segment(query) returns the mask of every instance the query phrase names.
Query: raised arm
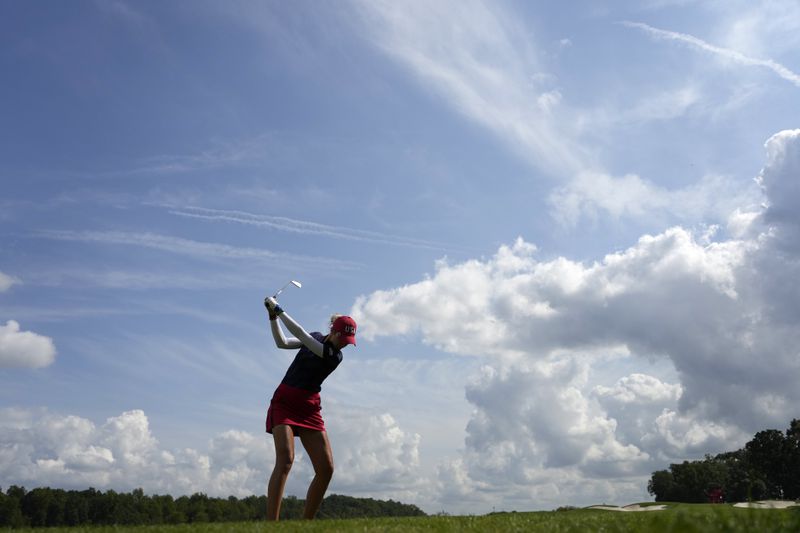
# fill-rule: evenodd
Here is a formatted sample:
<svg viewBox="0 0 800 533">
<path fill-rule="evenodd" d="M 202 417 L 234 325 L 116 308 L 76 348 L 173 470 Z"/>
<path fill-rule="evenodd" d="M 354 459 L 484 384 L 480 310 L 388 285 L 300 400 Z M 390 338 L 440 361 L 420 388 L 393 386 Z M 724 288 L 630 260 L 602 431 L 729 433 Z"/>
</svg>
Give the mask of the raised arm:
<svg viewBox="0 0 800 533">
<path fill-rule="evenodd" d="M 286 338 L 278 320 L 276 315 L 274 319 L 270 317 L 270 324 L 273 337 L 278 348 L 287 349 L 295 349 L 300 348 L 303 344 L 298 338 Z"/>
<path fill-rule="evenodd" d="M 275 313 L 286 326 L 290 333 L 297 337 L 291 340 L 298 341 L 304 345 L 316 355 L 323 358 L 323 344 L 318 341 L 307 332 L 295 321 L 286 313 L 282 309 L 274 298 L 266 298 L 265 303 L 271 311 Z M 282 336 L 280 328 L 276 321 L 272 321 L 273 325 L 273 335 L 277 329 Z M 278 342 L 276 337 L 276 343 Z"/>
<path fill-rule="evenodd" d="M 270 306 L 267 298 L 264 302 L 266 308 L 267 308 L 272 335 L 277 347 L 283 349 L 296 349 L 301 347 L 302 343 L 299 339 L 293 338 L 286 338 L 278 321 L 278 316 Z"/>
</svg>

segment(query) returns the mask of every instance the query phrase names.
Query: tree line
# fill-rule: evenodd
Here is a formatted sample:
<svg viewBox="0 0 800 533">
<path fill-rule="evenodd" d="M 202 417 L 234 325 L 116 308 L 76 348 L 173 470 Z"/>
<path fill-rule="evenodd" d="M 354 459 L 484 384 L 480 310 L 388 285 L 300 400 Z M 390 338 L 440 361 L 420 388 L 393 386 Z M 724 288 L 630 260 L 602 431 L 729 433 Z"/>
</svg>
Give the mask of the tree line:
<svg viewBox="0 0 800 533">
<path fill-rule="evenodd" d="M 265 520 L 266 516 L 266 496 L 250 496 L 240 499 L 233 496 L 226 498 L 214 498 L 201 493 L 175 498 L 169 495 L 146 495 L 141 488 L 126 494 L 109 490 L 104 492 L 91 488 L 83 491 L 56 489 L 45 487 L 28 491 L 23 487 L 11 486 L 4 492 L 0 487 L 0 527 L 40 527 L 94 525 L 148 525 Z M 426 516 L 416 505 L 405 504 L 391 500 L 386 501 L 332 494 L 325 498 L 318 514 L 318 518 L 341 518 L 395 516 Z M 305 501 L 292 496 L 283 499 L 281 511 L 281 520 L 302 518 Z"/>
<path fill-rule="evenodd" d="M 760 431 L 741 449 L 712 456 L 707 454 L 703 460 L 671 464 L 669 470 L 654 471 L 646 489 L 658 501 L 668 501 L 692 503 L 708 502 L 712 494 L 720 494 L 726 503 L 768 499 L 778 499 L 793 500 L 800 499 L 800 420 L 793 419 L 785 433 L 774 429 Z"/>
</svg>

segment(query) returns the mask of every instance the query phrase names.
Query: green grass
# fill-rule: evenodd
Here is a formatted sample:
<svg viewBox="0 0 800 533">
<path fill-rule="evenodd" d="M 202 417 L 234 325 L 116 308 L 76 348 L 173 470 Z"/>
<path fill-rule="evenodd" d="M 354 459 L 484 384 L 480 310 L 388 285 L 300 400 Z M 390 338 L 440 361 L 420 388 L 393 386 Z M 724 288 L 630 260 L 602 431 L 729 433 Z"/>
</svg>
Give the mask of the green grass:
<svg viewBox="0 0 800 533">
<path fill-rule="evenodd" d="M 734 508 L 730 505 L 668 504 L 669 508 L 662 511 L 636 512 L 620 512 L 584 509 L 564 511 L 499 513 L 479 516 L 435 516 L 427 517 L 301 521 L 287 521 L 276 523 L 223 523 L 168 526 L 114 526 L 15 530 L 60 533 L 92 532 L 137 533 L 163 532 L 168 533 L 239 533 L 308 531 L 313 532 L 406 532 L 410 531 L 441 532 L 471 531 L 580 533 L 587 532 L 666 532 L 684 533 L 701 532 L 800 532 L 800 509 L 766 510 Z"/>
</svg>

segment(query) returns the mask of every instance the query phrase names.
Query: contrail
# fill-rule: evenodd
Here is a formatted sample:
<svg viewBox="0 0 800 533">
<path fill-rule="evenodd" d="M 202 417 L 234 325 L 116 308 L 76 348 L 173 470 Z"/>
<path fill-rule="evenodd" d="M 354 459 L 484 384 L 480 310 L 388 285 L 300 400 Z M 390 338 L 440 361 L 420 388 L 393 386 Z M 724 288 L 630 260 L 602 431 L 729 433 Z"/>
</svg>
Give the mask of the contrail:
<svg viewBox="0 0 800 533">
<path fill-rule="evenodd" d="M 334 268 L 344 270 L 359 269 L 362 265 L 352 262 L 323 257 L 308 256 L 279 252 L 258 248 L 240 247 L 217 243 L 205 242 L 152 233 L 142 233 L 111 231 L 76 231 L 54 230 L 39 232 L 38 235 L 47 238 L 69 241 L 91 242 L 95 243 L 138 246 L 173 253 L 209 259 L 237 259 L 262 261 L 270 263 L 284 263 L 288 262 L 313 266 L 323 265 L 327 268 Z"/>
<path fill-rule="evenodd" d="M 437 250 L 452 249 L 451 246 L 435 242 L 345 227 L 329 225 L 277 216 L 262 215 L 232 210 L 222 210 L 191 206 L 172 208 L 169 213 L 180 216 L 209 220 L 224 221 L 270 228 L 288 232 L 311 235 L 317 235 L 357 241 Z"/>
<path fill-rule="evenodd" d="M 713 45 L 691 35 L 659 29 L 640 22 L 623 21 L 621 24 L 628 27 L 640 29 L 657 38 L 684 42 L 702 50 L 719 55 L 742 64 L 763 67 L 770 69 L 784 79 L 800 87 L 800 76 L 781 64 L 769 59 L 760 59 L 751 57 L 735 50 L 720 47 Z"/>
</svg>

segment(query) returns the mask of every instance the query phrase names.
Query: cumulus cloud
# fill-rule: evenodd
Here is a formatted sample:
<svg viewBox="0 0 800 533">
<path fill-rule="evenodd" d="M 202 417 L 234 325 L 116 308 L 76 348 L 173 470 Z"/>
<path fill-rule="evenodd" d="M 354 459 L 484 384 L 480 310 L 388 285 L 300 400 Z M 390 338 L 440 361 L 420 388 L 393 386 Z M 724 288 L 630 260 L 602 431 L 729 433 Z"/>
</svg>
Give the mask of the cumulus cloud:
<svg viewBox="0 0 800 533">
<path fill-rule="evenodd" d="M 365 337 L 421 331 L 426 342 L 453 353 L 479 355 L 532 355 L 539 357 L 559 348 L 614 346 L 630 341 L 652 347 L 644 353 L 663 354 L 668 346 L 657 346 L 662 336 L 645 325 L 659 322 L 661 315 L 685 309 L 705 322 L 714 321 L 695 308 L 697 302 L 684 299 L 695 292 L 708 298 L 707 307 L 736 299 L 735 273 L 747 248 L 747 243 L 735 241 L 704 245 L 696 240 L 690 231 L 676 227 L 654 236 L 646 235 L 634 246 L 625 251 L 608 255 L 601 261 L 588 265 L 562 258 L 546 261 L 536 261 L 534 246 L 519 238 L 512 246 L 502 246 L 493 257 L 485 261 L 473 260 L 453 266 L 440 260 L 433 278 L 389 291 L 379 291 L 357 300 L 353 309 Z"/>
<path fill-rule="evenodd" d="M 563 258 L 538 260 L 536 247 L 520 238 L 512 245 L 502 245 L 493 257 L 452 265 L 440 260 L 433 274 L 420 282 L 359 297 L 352 311 L 365 338 L 420 332 L 423 342 L 453 354 L 484 357 L 488 365 L 465 392 L 475 411 L 469 423 L 463 456 L 443 464 L 438 473 L 446 480 L 469 479 L 474 491 L 501 489 L 507 484 L 528 489 L 556 475 L 568 480 L 607 480 L 618 489 L 638 479 L 641 497 L 646 474 L 670 461 L 739 448 L 755 430 L 785 426 L 799 403 L 800 292 L 797 288 L 800 197 L 800 130 L 781 132 L 767 141 L 767 161 L 759 177 L 767 203 L 759 212 L 734 211 L 731 221 L 735 235 L 718 241 L 712 231 L 699 234 L 677 226 L 655 235 L 645 235 L 627 249 L 587 264 Z M 593 381 L 612 358 L 623 359 L 627 368 L 646 368 L 654 361 L 666 361 L 674 370 L 674 379 L 637 370 L 619 375 L 615 384 L 600 385 Z"/>
<path fill-rule="evenodd" d="M 1 447 L 6 455 L 0 474 L 9 483 L 82 489 L 89 486 L 125 490 L 141 487 L 153 492 L 184 493 L 198 491 L 217 493 L 218 472 L 211 472 L 209 458 L 191 449 L 174 452 L 161 450 L 149 427 L 149 422 L 143 411 L 134 410 L 109 418 L 99 427 L 87 419 L 76 416 L 63 416 L 43 411 L 12 409 L 0 410 L 0 425 L 3 429 Z"/>
<path fill-rule="evenodd" d="M 8 320 L 4 326 L 0 326 L 0 368 L 18 367 L 31 368 L 40 368 L 54 363 L 56 352 L 55 346 L 51 338 L 28 331 L 20 331 L 20 324 L 13 320 Z"/>
<path fill-rule="evenodd" d="M 677 458 L 696 457 L 709 453 L 724 451 L 731 451 L 739 447 L 752 435 L 729 423 L 695 417 L 693 413 L 682 414 L 672 410 L 665 409 L 654 421 L 652 430 L 642 437 L 643 445 L 656 451 L 660 459 L 661 465 Z M 731 442 L 739 445 L 731 446 Z"/>
<path fill-rule="evenodd" d="M 782 131 L 771 137 L 765 145 L 770 163 L 762 171 L 757 179 L 769 201 L 763 215 L 766 223 L 774 228 L 776 237 L 782 248 L 787 248 L 793 252 L 800 250 L 800 218 L 797 210 L 800 205 L 800 147 L 800 129 Z"/>
<path fill-rule="evenodd" d="M 227 430 L 211 437 L 203 448 L 165 449 L 152 433 L 148 417 L 142 410 L 131 410 L 109 418 L 99 425 L 80 416 L 55 414 L 42 409 L 0 408 L 0 478 L 10 484 L 84 489 L 90 486 L 102 489 L 129 490 L 142 487 L 146 492 L 179 495 L 201 492 L 218 497 L 264 494 L 268 477 L 274 464 L 274 449 L 270 436 L 252 434 L 238 430 Z M 360 493 L 374 497 L 392 497 L 419 502 L 420 477 L 419 466 L 419 435 L 403 431 L 390 413 L 372 415 L 345 411 L 331 418 L 329 424 L 338 468 L 331 489 L 351 494 Z M 303 497 L 314 472 L 298 441 L 296 462 L 285 493 Z"/>
<path fill-rule="evenodd" d="M 656 404 L 660 402 L 677 400 L 681 392 L 681 386 L 674 384 L 664 383 L 652 376 L 637 373 L 622 378 L 612 387 L 596 386 L 595 391 L 598 397 L 604 398 L 608 401 L 623 406 L 635 404 Z"/>
<path fill-rule="evenodd" d="M 331 489 L 354 495 L 374 497 L 376 490 L 395 499 L 418 502 L 420 491 L 426 491 L 420 470 L 419 449 L 421 435 L 403 430 L 390 413 L 370 414 L 353 411 L 337 414 L 328 425 L 337 470 Z"/>
<path fill-rule="evenodd" d="M 648 456 L 633 445 L 622 444 L 614 436 L 615 422 L 607 417 L 583 392 L 588 378 L 589 365 L 576 359 L 563 357 L 556 360 L 503 366 L 499 369 L 486 367 L 481 377 L 467 389 L 467 399 L 479 409 L 467 427 L 467 445 L 469 449 L 490 451 L 481 455 L 482 461 L 472 466 L 484 472 L 483 478 L 491 474 L 499 484 L 503 478 L 514 479 L 519 485 L 532 480 L 540 469 L 576 466 L 587 474 L 636 471 L 638 463 L 647 462 Z"/>
</svg>

